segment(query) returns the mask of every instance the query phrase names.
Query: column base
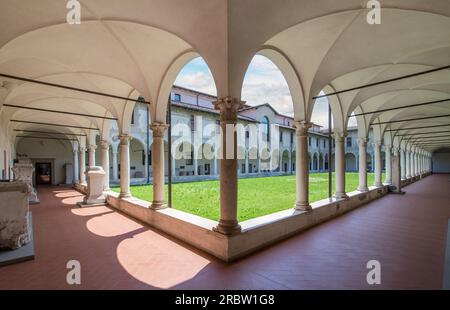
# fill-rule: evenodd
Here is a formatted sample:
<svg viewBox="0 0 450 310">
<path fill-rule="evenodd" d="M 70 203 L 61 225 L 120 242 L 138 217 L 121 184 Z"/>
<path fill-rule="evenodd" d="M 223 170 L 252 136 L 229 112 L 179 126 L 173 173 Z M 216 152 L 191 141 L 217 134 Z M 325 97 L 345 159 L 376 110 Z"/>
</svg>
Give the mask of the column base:
<svg viewBox="0 0 450 310">
<path fill-rule="evenodd" d="M 375 183 L 374 186 L 377 187 L 382 187 L 383 185 L 381 182 L 379 183 Z"/>
<path fill-rule="evenodd" d="M 166 203 L 163 201 L 153 201 L 150 206 L 151 209 L 156 210 L 166 209 L 168 207 Z"/>
<path fill-rule="evenodd" d="M 302 211 L 311 211 L 312 209 L 312 208 L 309 203 L 301 202 L 297 202 L 294 207 L 295 210 Z"/>
<path fill-rule="evenodd" d="M 368 192 L 369 190 L 370 189 L 366 186 L 367 187 L 358 187 L 358 191 L 361 192 Z"/>
<path fill-rule="evenodd" d="M 346 199 L 350 197 L 345 193 L 335 193 L 335 195 L 333 197 L 337 199 Z"/>
<path fill-rule="evenodd" d="M 230 220 L 220 220 L 218 225 L 217 226 L 213 228 L 213 231 L 226 235 L 230 236 L 231 235 L 235 235 L 240 233 L 241 231 L 241 227 L 236 220 L 228 221 Z"/>
<path fill-rule="evenodd" d="M 132 197 L 131 193 L 122 193 L 122 191 L 119 195 L 119 198 L 128 198 Z"/>
</svg>

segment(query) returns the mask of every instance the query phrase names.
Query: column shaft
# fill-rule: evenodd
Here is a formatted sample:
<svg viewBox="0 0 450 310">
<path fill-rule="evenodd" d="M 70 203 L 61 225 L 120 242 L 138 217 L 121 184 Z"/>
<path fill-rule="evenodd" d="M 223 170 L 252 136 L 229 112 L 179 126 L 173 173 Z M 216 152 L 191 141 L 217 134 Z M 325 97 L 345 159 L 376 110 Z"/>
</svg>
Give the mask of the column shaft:
<svg viewBox="0 0 450 310">
<path fill-rule="evenodd" d="M 309 201 L 309 178 L 308 155 L 308 131 L 312 124 L 303 121 L 301 122 L 296 122 L 295 127 L 296 125 L 296 200 L 295 209 L 302 211 L 307 211 L 312 210 Z"/>
<path fill-rule="evenodd" d="M 337 133 L 335 135 L 335 175 L 336 173 L 335 180 L 335 198 L 349 198 L 346 194 L 345 185 L 345 147 L 344 143 L 345 139 L 345 135 Z M 331 161 L 328 162 L 331 164 Z"/>
<path fill-rule="evenodd" d="M 381 142 L 375 142 L 373 145 L 374 149 L 375 165 L 375 177 L 374 186 L 381 187 L 382 185 L 382 167 L 381 148 Z"/>
<path fill-rule="evenodd" d="M 153 171 L 153 199 L 151 207 L 153 209 L 162 209 L 167 207 L 167 204 L 165 202 L 164 191 L 165 179 L 164 164 L 165 166 L 164 157 L 164 133 L 168 126 L 166 124 L 158 123 L 154 123 L 150 126 L 153 133 L 152 157 Z"/>
<path fill-rule="evenodd" d="M 390 145 L 386 145 L 385 148 L 385 152 L 386 170 L 385 183 L 389 185 L 393 184 L 392 183 L 392 146 Z"/>
<path fill-rule="evenodd" d="M 73 153 L 73 165 L 74 183 L 78 183 L 79 181 L 79 157 L 78 150 L 74 150 Z"/>
<path fill-rule="evenodd" d="M 359 140 L 358 138 L 359 150 L 359 184 L 358 191 L 365 192 L 369 191 L 368 190 L 367 181 L 367 138 L 360 138 Z"/>
<path fill-rule="evenodd" d="M 109 191 L 110 189 L 109 176 L 109 165 L 110 167 L 109 160 L 109 149 L 110 145 L 108 141 L 101 141 L 101 161 L 102 167 L 105 173 L 103 188 L 104 191 Z"/>
<path fill-rule="evenodd" d="M 85 158 L 86 154 L 86 150 L 84 147 L 80 147 L 79 158 L 79 171 L 80 183 L 82 184 L 86 184 L 86 178 L 85 171 L 86 167 Z"/>
<path fill-rule="evenodd" d="M 119 135 L 120 141 L 119 147 L 120 149 L 120 193 L 119 198 L 126 198 L 131 197 L 130 186 L 130 160 L 129 147 L 131 138 L 132 137 L 126 134 Z"/>
</svg>

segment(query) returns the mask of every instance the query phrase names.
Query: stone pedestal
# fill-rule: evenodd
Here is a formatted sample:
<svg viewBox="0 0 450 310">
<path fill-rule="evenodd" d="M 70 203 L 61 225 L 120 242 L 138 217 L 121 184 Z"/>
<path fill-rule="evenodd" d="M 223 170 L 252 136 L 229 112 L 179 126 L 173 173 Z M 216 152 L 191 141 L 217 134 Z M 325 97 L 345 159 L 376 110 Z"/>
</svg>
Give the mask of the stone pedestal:
<svg viewBox="0 0 450 310">
<path fill-rule="evenodd" d="M 105 173 L 102 167 L 98 167 L 89 167 L 88 173 L 86 171 L 87 179 L 87 194 L 84 199 L 82 203 L 78 205 L 82 207 L 97 205 L 101 205 L 106 203 L 106 198 L 103 193 Z"/>
<path fill-rule="evenodd" d="M 10 183 L 0 183 L 0 250 L 14 250 L 19 248 L 26 244 L 30 241 L 29 223 L 28 220 L 29 204 L 28 202 L 30 186 L 24 182 L 12 182 Z"/>
<path fill-rule="evenodd" d="M 38 198 L 37 193 L 33 186 L 33 176 L 34 168 L 30 160 L 22 160 L 18 162 L 20 163 L 16 163 L 12 169 L 14 173 L 14 180 L 20 182 L 26 183 L 29 188 L 28 190 L 29 194 L 29 204 L 36 204 L 40 203 Z"/>
</svg>

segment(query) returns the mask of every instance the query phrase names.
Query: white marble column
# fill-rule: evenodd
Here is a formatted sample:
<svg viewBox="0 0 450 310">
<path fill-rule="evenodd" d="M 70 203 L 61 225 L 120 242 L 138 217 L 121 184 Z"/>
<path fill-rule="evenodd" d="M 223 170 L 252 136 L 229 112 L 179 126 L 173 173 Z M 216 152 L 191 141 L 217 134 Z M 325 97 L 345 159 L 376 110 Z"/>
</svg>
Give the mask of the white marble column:
<svg viewBox="0 0 450 310">
<path fill-rule="evenodd" d="M 119 135 L 120 142 L 119 146 L 120 152 L 120 193 L 119 198 L 126 198 L 131 197 L 130 186 L 130 156 L 129 151 L 130 141 L 132 137 L 126 134 Z"/>
<path fill-rule="evenodd" d="M 406 153 L 406 159 L 405 157 L 406 161 L 405 165 L 406 171 L 406 179 L 410 179 L 411 177 L 411 164 L 410 162 L 411 158 L 410 153 L 411 155 L 410 151 L 407 150 Z"/>
<path fill-rule="evenodd" d="M 345 188 L 345 135 L 341 133 L 335 133 L 335 198 L 341 199 L 342 198 L 348 198 Z M 329 164 L 331 164 L 331 160 L 329 160 Z"/>
<path fill-rule="evenodd" d="M 79 157 L 78 150 L 76 149 L 74 150 L 73 151 L 73 167 L 74 183 L 78 183 L 80 181 L 79 176 Z"/>
<path fill-rule="evenodd" d="M 245 155 L 246 156 L 245 159 L 245 174 L 249 174 L 249 152 L 247 151 Z"/>
<path fill-rule="evenodd" d="M 288 170 L 289 174 L 292 174 L 292 155 L 290 152 L 288 159 L 289 157 L 288 162 Z"/>
<path fill-rule="evenodd" d="M 112 170 L 113 176 L 112 176 L 114 181 L 116 181 L 119 179 L 118 172 L 118 154 L 117 150 L 112 147 Z"/>
<path fill-rule="evenodd" d="M 105 174 L 103 188 L 104 191 L 108 191 L 110 190 L 109 169 L 110 165 L 109 160 L 109 150 L 110 144 L 107 140 L 103 140 L 100 142 L 101 156 L 101 164 Z"/>
<path fill-rule="evenodd" d="M 382 166 L 381 147 L 381 142 L 377 141 L 378 142 L 373 143 L 374 153 L 375 175 L 374 186 L 379 187 L 383 186 L 382 185 Z"/>
<path fill-rule="evenodd" d="M 165 131 L 168 127 L 168 125 L 161 123 L 152 123 L 150 126 L 153 136 L 152 154 L 153 174 L 153 200 L 151 206 L 151 208 L 156 210 L 166 208 L 167 206 L 164 195 L 165 176 L 164 145 L 164 135 Z M 196 153 L 195 151 L 194 157 Z"/>
<path fill-rule="evenodd" d="M 385 148 L 385 157 L 386 165 L 385 180 L 385 184 L 390 185 L 392 184 L 392 146 L 390 145 L 386 145 Z"/>
<path fill-rule="evenodd" d="M 416 175 L 416 159 L 415 152 L 411 152 L 411 173 L 412 177 L 415 177 Z"/>
<path fill-rule="evenodd" d="M 366 192 L 368 191 L 367 180 L 367 138 L 360 138 L 358 139 L 359 151 L 359 184 L 358 191 L 362 192 Z"/>
<path fill-rule="evenodd" d="M 172 159 L 172 176 L 175 177 L 176 177 L 176 158 L 175 154 L 173 154 Z M 214 160 L 213 161 L 214 163 Z"/>
<path fill-rule="evenodd" d="M 221 138 L 221 146 L 223 156 L 220 160 L 220 218 L 218 226 L 214 228 L 215 231 L 227 235 L 239 233 L 241 229 L 237 219 L 237 185 L 238 187 L 237 166 L 238 162 L 237 157 L 237 137 L 234 128 L 237 122 L 237 111 L 243 106 L 243 102 L 235 98 L 229 97 L 225 97 L 214 102 L 214 106 L 216 110 L 220 110 Z M 233 146 L 233 152 L 226 147 Z"/>
<path fill-rule="evenodd" d="M 80 147 L 79 156 L 79 170 L 80 184 L 87 184 L 86 181 L 86 174 L 85 176 L 86 164 L 85 160 L 86 152 L 86 148 L 82 147 Z"/>
<path fill-rule="evenodd" d="M 401 180 L 405 180 L 406 178 L 406 159 L 405 150 L 401 149 L 403 150 L 400 150 L 401 162 Z"/>
<path fill-rule="evenodd" d="M 88 150 L 88 165 L 89 167 L 93 167 L 96 166 L 95 159 L 95 151 L 97 147 L 96 145 L 89 145 Z"/>
<path fill-rule="evenodd" d="M 302 211 L 308 211 L 312 209 L 309 203 L 309 176 L 308 153 L 308 131 L 313 124 L 303 121 L 295 123 L 296 131 L 296 200 L 295 209 Z"/>
</svg>

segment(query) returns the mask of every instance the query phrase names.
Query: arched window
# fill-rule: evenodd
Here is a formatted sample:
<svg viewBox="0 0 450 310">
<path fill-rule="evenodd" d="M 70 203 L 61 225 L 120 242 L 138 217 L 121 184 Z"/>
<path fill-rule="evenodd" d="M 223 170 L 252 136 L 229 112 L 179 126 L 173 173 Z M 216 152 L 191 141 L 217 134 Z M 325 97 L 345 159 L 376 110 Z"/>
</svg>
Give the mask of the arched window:
<svg viewBox="0 0 450 310">
<path fill-rule="evenodd" d="M 263 132 L 263 136 L 268 143 L 270 140 L 270 122 L 268 117 L 266 116 L 264 116 L 262 120 L 263 128 L 262 127 Z"/>
</svg>

